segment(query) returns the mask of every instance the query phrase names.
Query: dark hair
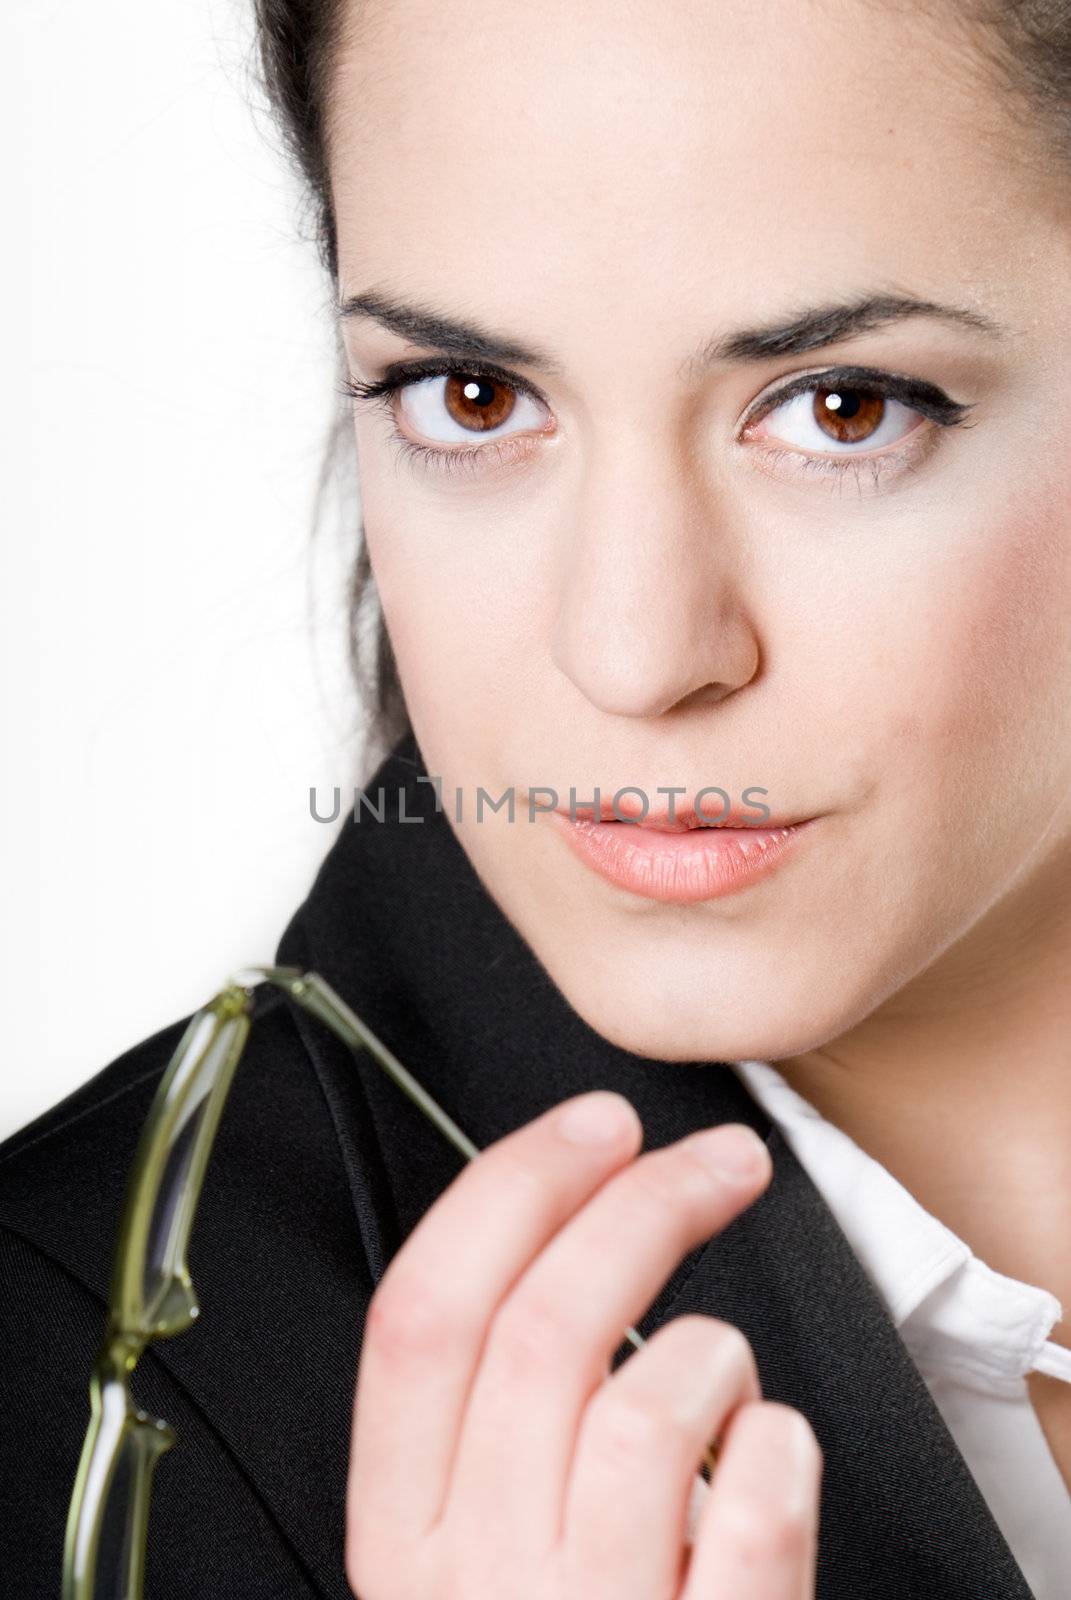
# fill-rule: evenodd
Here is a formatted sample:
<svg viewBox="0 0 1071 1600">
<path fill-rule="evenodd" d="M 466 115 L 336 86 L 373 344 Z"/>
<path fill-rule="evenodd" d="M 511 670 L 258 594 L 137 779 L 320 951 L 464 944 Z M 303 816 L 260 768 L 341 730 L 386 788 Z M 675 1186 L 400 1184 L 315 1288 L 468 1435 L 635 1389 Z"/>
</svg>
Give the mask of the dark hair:
<svg viewBox="0 0 1071 1600">
<path fill-rule="evenodd" d="M 327 91 L 347 12 L 347 0 L 253 0 L 258 54 L 264 90 L 291 159 L 303 179 L 319 256 L 338 291 L 337 237 L 328 170 Z M 907 8 L 951 15 L 953 8 L 981 46 L 981 56 L 1000 71 L 1009 90 L 1008 109 L 1033 122 L 1047 122 L 1071 160 L 1071 0 L 907 0 Z M 349 662 L 368 711 L 370 735 L 388 747 L 411 728 L 391 645 L 375 588 L 362 527 L 358 528 L 358 553 L 351 569 Z M 347 417 L 341 416 L 333 427 L 320 479 L 318 503 L 331 477 L 342 447 L 353 440 Z"/>
<path fill-rule="evenodd" d="M 1071 0 L 973 0 L 980 9 L 980 18 L 994 44 L 989 57 L 1003 71 L 1004 79 L 1025 119 L 1040 120 L 1054 137 L 1063 158 L 1071 160 Z"/>
</svg>

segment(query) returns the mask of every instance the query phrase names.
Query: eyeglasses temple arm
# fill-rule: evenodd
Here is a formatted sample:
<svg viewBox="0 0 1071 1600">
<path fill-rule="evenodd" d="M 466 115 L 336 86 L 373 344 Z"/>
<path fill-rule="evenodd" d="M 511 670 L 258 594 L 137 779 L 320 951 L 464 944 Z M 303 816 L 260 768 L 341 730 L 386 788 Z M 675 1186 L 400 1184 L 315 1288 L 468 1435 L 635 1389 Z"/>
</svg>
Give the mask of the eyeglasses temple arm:
<svg viewBox="0 0 1071 1600">
<path fill-rule="evenodd" d="M 462 1131 L 393 1054 L 317 973 L 293 968 L 265 968 L 245 969 L 232 977 L 231 982 L 245 986 L 249 981 L 266 981 L 282 988 L 305 1009 L 324 1023 L 353 1050 L 367 1049 L 407 1096 L 412 1099 L 462 1155 L 471 1160 L 480 1153 L 478 1148 Z"/>
</svg>

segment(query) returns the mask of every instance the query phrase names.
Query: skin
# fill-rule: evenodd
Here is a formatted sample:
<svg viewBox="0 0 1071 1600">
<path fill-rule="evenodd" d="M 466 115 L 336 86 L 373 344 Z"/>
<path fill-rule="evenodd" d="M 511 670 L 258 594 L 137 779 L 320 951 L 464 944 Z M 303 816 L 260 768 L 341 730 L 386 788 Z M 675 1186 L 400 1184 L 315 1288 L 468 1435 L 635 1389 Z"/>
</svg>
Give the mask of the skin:
<svg viewBox="0 0 1071 1600">
<path fill-rule="evenodd" d="M 663 1060 L 767 1059 L 998 1271 L 1044 1286 L 1071 1307 L 1071 986 L 1066 981 L 1071 945 L 1071 349 L 1071 190 L 1048 131 L 1019 114 L 950 6 L 929 14 L 856 0 L 673 0 L 657 8 L 550 0 L 541 7 L 399 0 L 353 8 L 334 83 L 331 162 L 343 298 L 376 290 L 550 351 L 559 370 L 507 363 L 544 401 L 516 412 L 513 452 L 449 473 L 398 453 L 384 404 L 354 407 L 366 538 L 414 729 L 456 832 L 481 879 L 581 1017 L 619 1046 Z M 774 815 L 821 818 L 786 865 L 742 893 L 686 907 L 642 899 L 594 877 L 544 817 L 471 816 L 474 793 L 552 785 L 563 802 L 626 785 L 764 790 Z M 815 470 L 822 448 L 777 412 L 745 440 L 739 426 L 755 400 L 794 375 L 852 362 L 924 379 L 971 408 L 968 425 L 943 428 L 911 412 L 884 453 L 885 472 Z M 869 293 L 907 293 L 963 307 L 1000 325 L 999 336 L 921 315 L 797 355 L 686 365 L 712 337 Z M 366 316 L 341 324 L 350 375 L 373 381 L 390 361 L 436 353 Z M 410 441 L 463 449 L 445 405 L 412 408 L 415 391 L 395 401 L 393 422 Z M 1037 1380 L 1030 1393 L 1071 1486 L 1071 1422 L 1056 1380 Z"/>
</svg>

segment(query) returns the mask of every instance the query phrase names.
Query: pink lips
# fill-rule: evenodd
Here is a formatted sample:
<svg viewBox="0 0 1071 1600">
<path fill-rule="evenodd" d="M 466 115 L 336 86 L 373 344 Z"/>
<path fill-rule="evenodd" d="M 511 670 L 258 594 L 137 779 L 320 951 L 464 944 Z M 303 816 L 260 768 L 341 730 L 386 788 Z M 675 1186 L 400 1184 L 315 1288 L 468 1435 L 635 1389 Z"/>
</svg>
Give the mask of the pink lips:
<svg viewBox="0 0 1071 1600">
<path fill-rule="evenodd" d="M 732 894 L 770 875 L 791 855 L 818 817 L 776 827 L 735 826 L 705 822 L 686 810 L 678 811 L 675 822 L 649 816 L 641 822 L 596 821 L 578 806 L 575 822 L 566 810 L 549 813 L 578 857 L 606 880 L 643 897 L 682 905 Z M 739 820 L 730 811 L 729 822 Z"/>
</svg>

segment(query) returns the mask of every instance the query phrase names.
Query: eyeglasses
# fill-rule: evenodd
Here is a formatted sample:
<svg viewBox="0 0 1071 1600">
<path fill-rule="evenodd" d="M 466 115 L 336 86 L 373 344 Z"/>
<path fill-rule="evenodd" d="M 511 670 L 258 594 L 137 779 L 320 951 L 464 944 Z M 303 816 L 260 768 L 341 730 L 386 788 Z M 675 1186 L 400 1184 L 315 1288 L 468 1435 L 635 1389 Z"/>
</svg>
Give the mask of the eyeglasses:
<svg viewBox="0 0 1071 1600">
<path fill-rule="evenodd" d="M 151 1484 L 157 1460 L 177 1441 L 170 1425 L 139 1410 L 132 1400 L 128 1379 L 148 1343 L 188 1330 L 200 1311 L 187 1265 L 188 1243 L 209 1156 L 234 1073 L 251 1028 L 256 986 L 276 985 L 356 1051 L 365 1049 L 461 1154 L 471 1160 L 480 1152 L 390 1051 L 317 973 L 284 967 L 252 967 L 235 973 L 224 988 L 191 1018 L 164 1073 L 143 1126 L 126 1189 L 115 1251 L 106 1331 L 90 1377 L 91 1415 L 70 1500 L 64 1553 L 63 1600 L 141 1600 Z M 708 1483 L 718 1455 L 715 1443 L 708 1445 L 699 1474 Z M 638 1350 L 646 1341 L 631 1327 L 624 1336 Z"/>
</svg>

